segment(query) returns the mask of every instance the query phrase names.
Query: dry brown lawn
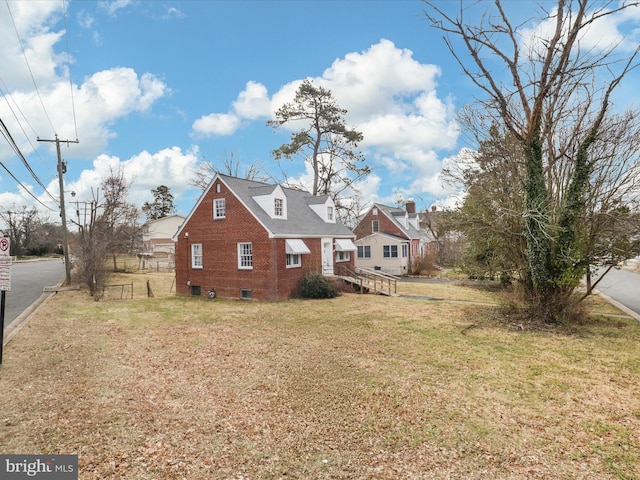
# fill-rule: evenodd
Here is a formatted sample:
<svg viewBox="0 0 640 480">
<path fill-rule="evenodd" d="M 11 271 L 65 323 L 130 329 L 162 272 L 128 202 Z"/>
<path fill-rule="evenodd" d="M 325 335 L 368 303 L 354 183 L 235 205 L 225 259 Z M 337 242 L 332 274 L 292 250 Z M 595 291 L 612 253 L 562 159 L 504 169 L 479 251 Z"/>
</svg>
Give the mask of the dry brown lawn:
<svg viewBox="0 0 640 480">
<path fill-rule="evenodd" d="M 640 324 L 630 319 L 600 316 L 570 331 L 526 330 L 496 323 L 491 306 L 461 301 L 499 303 L 497 294 L 453 285 L 404 285 L 411 294 L 454 299 L 458 302 L 348 294 L 332 300 L 264 303 L 174 297 L 169 291 L 172 278 L 166 275 L 128 275 L 121 283 L 135 282 L 134 300 L 117 300 L 108 291 L 103 301 L 93 302 L 85 292 L 60 292 L 38 311 L 4 351 L 4 364 L 0 372 L 0 452 L 79 454 L 80 479 L 413 479 L 575 479 L 640 478 Z M 601 313 L 614 313 L 597 300 L 589 307 Z M 156 298 L 146 298 L 145 279 L 150 278 Z"/>
</svg>

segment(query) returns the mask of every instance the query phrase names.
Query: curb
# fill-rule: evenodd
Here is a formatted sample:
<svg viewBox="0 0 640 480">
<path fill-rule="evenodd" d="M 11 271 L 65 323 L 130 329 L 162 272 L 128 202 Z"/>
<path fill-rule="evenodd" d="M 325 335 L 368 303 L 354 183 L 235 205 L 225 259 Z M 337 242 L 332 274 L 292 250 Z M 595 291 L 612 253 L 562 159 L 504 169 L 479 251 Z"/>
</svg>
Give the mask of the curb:
<svg viewBox="0 0 640 480">
<path fill-rule="evenodd" d="M 619 302 L 615 300 L 607 295 L 596 289 L 593 291 L 611 304 L 629 316 L 640 322 L 640 315 Z"/>
<path fill-rule="evenodd" d="M 42 306 L 46 304 L 51 297 L 58 292 L 54 291 L 52 292 L 44 291 L 43 294 L 19 315 L 5 328 L 3 340 L 3 347 L 7 345 L 28 322 L 30 316 Z"/>
</svg>

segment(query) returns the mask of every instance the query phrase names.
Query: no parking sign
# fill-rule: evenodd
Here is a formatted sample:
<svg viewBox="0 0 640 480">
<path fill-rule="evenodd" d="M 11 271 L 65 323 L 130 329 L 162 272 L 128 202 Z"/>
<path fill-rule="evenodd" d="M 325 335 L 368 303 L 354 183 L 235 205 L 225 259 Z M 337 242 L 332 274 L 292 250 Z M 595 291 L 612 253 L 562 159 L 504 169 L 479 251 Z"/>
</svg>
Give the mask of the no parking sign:
<svg viewBox="0 0 640 480">
<path fill-rule="evenodd" d="M 8 237 L 3 237 L 1 238 L 0 239 L 0 256 L 9 256 L 10 246 L 10 238 Z"/>
</svg>

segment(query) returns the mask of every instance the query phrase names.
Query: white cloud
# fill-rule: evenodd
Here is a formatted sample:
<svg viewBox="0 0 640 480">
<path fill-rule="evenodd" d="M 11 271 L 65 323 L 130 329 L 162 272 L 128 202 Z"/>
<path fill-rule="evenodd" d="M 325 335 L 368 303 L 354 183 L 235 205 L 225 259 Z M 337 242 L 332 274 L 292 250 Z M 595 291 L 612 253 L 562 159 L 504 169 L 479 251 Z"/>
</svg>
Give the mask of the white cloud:
<svg viewBox="0 0 640 480">
<path fill-rule="evenodd" d="M 153 75 L 146 73 L 139 75 L 132 69 L 119 67 L 98 72 L 84 79 L 83 83 L 71 86 L 67 74 L 69 64 L 74 61 L 65 54 L 56 54 L 54 48 L 62 39 L 64 31 L 53 31 L 50 26 L 62 14 L 63 2 L 39 1 L 10 2 L 11 16 L 6 8 L 0 8 L 0 56 L 3 60 L 2 91 L 7 97 L 0 99 L 0 115 L 24 153 L 28 154 L 40 146 L 33 137 L 52 138 L 55 133 L 62 139 L 82 140 L 78 146 L 68 152 L 70 156 L 92 157 L 106 147 L 108 141 L 116 135 L 110 127 L 120 118 L 134 112 L 148 111 L 158 99 L 171 93 L 165 83 Z M 7 144 L 3 142 L 0 146 L 0 159 L 8 158 L 14 154 Z M 94 20 L 85 13 L 81 18 L 84 26 L 91 25 Z M 14 22 L 24 49 L 24 56 L 14 28 Z M 127 2 L 120 2 L 108 8 L 121 8 Z M 24 130 L 26 135 L 17 134 Z"/>
<path fill-rule="evenodd" d="M 233 114 L 223 114 L 213 113 L 202 117 L 193 122 L 192 127 L 196 134 L 197 135 L 203 135 L 207 137 L 214 135 L 220 136 L 231 135 L 239 128 L 241 121 L 237 115 Z"/>
<path fill-rule="evenodd" d="M 34 80 L 37 85 L 45 85 L 56 78 L 57 59 L 53 47 L 61 38 L 64 32 L 52 32 L 49 26 L 50 18 L 62 10 L 62 2 L 38 1 L 12 2 L 0 8 L 0 57 L 3 61 L 2 72 L 2 79 L 7 88 L 25 91 L 34 90 Z"/>
<path fill-rule="evenodd" d="M 128 201 L 140 206 L 146 201 L 152 200 L 150 191 L 160 185 L 167 186 L 176 200 L 180 199 L 187 191 L 193 188 L 189 185 L 190 173 L 197 167 L 199 152 L 197 147 L 193 146 L 188 150 L 183 152 L 179 147 L 166 148 L 153 153 L 145 151 L 139 153 L 126 160 L 122 160 L 118 157 L 104 154 L 97 156 L 93 162 L 93 168 L 83 170 L 77 180 L 69 183 L 64 188 L 68 191 L 72 190 L 76 192 L 76 199 L 91 200 L 92 194 L 104 178 L 110 176 L 111 172 L 123 172 L 124 177 L 131 185 Z M 49 187 L 54 188 L 53 182 Z"/>
<path fill-rule="evenodd" d="M 245 90 L 240 93 L 237 99 L 233 104 L 233 111 L 240 117 L 252 120 L 265 118 L 272 114 L 272 106 L 265 86 L 257 82 L 248 81 Z"/>
<path fill-rule="evenodd" d="M 435 188 L 435 183 L 430 181 L 440 170 L 437 151 L 455 147 L 459 132 L 451 99 L 439 97 L 436 89 L 440 68 L 434 65 L 423 64 L 416 60 L 410 50 L 397 48 L 391 41 L 384 39 L 362 52 L 352 52 L 337 60 L 313 81 L 331 91 L 337 104 L 348 110 L 346 121 L 364 134 L 364 139 L 360 147 L 369 151 L 370 161 L 379 162 L 377 166 L 397 173 L 403 170 L 412 176 L 426 179 L 412 184 L 411 189 Z M 285 103 L 292 101 L 302 79 L 297 79 L 285 85 L 270 97 L 265 86 L 250 80 L 226 113 L 214 113 L 202 117 L 193 123 L 193 131 L 207 136 L 218 135 L 230 135 L 250 121 L 263 121 L 273 117 L 274 112 Z M 310 180 L 303 175 L 295 181 L 310 185 Z"/>
<path fill-rule="evenodd" d="M 436 84 L 436 79 L 440 72 L 439 66 L 418 63 L 410 50 L 397 48 L 391 41 L 384 39 L 361 53 L 349 53 L 342 59 L 336 60 L 323 74 L 318 83 L 331 90 L 338 103 L 349 111 L 349 119 L 356 124 L 363 122 L 380 113 L 402 115 L 415 112 L 414 97 L 424 92 L 434 91 Z"/>
<path fill-rule="evenodd" d="M 17 109 L 11 111 L 6 102 L 0 102 L 0 117 L 5 118 L 9 131 L 18 132 L 23 128 L 28 128 L 23 117 L 29 118 L 29 124 L 40 137 L 45 138 L 52 137 L 56 132 L 61 139 L 74 140 L 78 138 L 82 141 L 72 150 L 68 152 L 70 156 L 81 157 L 93 156 L 105 148 L 109 140 L 116 136 L 110 127 L 114 121 L 133 112 L 142 112 L 148 110 L 155 101 L 170 92 L 165 84 L 151 74 L 143 74 L 140 78 L 132 68 L 115 68 L 98 72 L 87 78 L 81 86 L 74 86 L 73 99 L 68 81 L 61 79 L 51 84 L 47 89 L 40 92 L 40 97 L 33 92 L 22 93 L 14 91 L 9 98 L 11 104 L 20 106 L 19 122 L 13 114 Z M 23 143 L 21 147 L 26 155 L 34 149 L 30 145 L 21 134 L 16 140 Z M 6 144 L 0 146 L 0 158 L 5 158 L 12 153 Z M 46 114 L 42 107 L 43 102 L 46 108 Z"/>
</svg>

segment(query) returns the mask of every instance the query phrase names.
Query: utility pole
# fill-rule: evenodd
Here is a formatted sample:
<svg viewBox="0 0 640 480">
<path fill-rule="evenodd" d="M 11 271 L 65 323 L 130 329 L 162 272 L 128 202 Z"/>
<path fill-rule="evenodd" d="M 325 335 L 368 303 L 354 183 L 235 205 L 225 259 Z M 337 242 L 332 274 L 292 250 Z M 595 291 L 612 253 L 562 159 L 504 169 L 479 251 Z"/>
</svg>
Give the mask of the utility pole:
<svg viewBox="0 0 640 480">
<path fill-rule="evenodd" d="M 57 151 L 57 168 L 59 180 L 61 219 L 62 220 L 63 234 L 65 270 L 65 285 L 71 285 L 71 274 L 70 276 L 71 267 L 69 257 L 69 250 L 68 233 L 66 221 L 66 215 L 64 195 L 64 187 L 63 174 L 66 169 L 63 166 L 60 148 L 60 143 L 80 143 L 77 139 L 73 141 L 68 140 L 60 141 L 56 133 L 54 140 L 47 140 L 38 138 L 37 141 L 48 142 L 55 142 Z"/>
</svg>

